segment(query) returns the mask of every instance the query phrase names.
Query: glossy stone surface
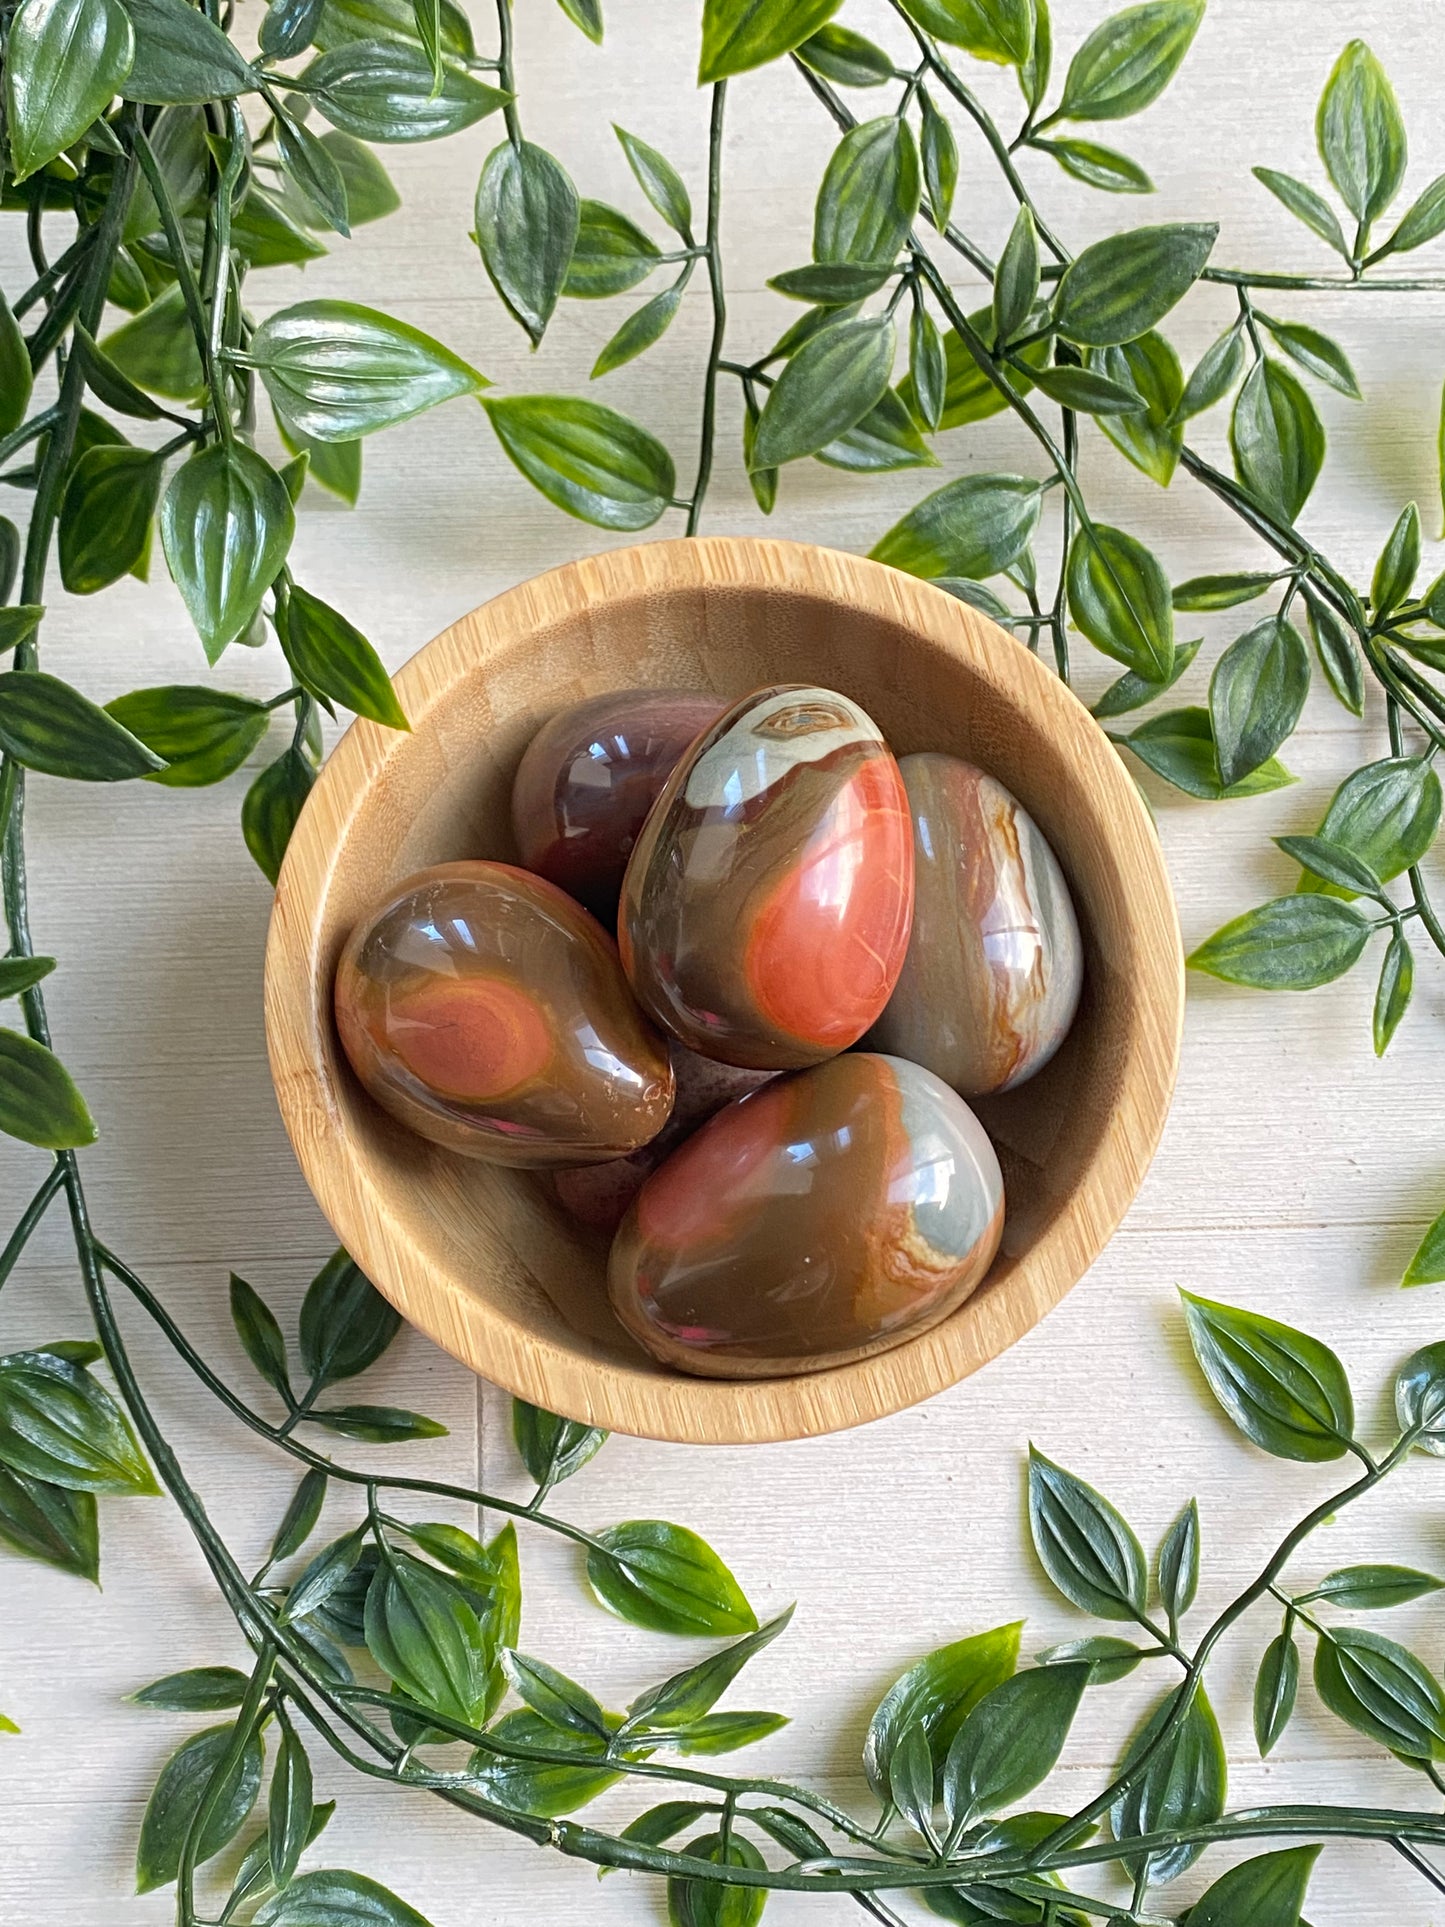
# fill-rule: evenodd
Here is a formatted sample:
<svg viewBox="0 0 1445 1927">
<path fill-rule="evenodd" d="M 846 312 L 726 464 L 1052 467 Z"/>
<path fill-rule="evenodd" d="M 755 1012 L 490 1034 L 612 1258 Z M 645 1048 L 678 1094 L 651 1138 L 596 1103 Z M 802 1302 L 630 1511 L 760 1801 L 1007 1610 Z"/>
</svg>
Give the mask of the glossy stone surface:
<svg viewBox="0 0 1445 1927">
<path fill-rule="evenodd" d="M 913 894 L 912 835 L 899 768 L 875 723 L 850 699 L 825 689 L 795 686 L 760 689 L 733 706 L 683 756 L 638 839 L 624 882 L 618 932 L 623 965 L 643 1006 L 665 1029 L 702 1054 L 751 1068 L 784 1069 L 815 1064 L 856 1042 L 884 1009 L 906 952 Z"/>
<path fill-rule="evenodd" d="M 982 1280 L 997 1249 L 1004 1217 L 1002 1177 L 987 1135 L 962 1099 L 929 1071 L 893 1056 L 855 1052 L 770 1084 L 717 1113 L 647 1181 L 614 1240 L 609 1267 L 610 1301 L 626 1329 L 655 1357 L 679 1369 L 716 1377 L 778 1376 L 836 1365 L 897 1343 L 950 1314 Z"/>
<path fill-rule="evenodd" d="M 522 865 L 551 879 L 609 924 L 613 920 L 627 862 L 643 822 L 685 749 L 727 706 L 709 692 L 655 688 L 616 691 L 566 707 L 544 724 L 526 749 L 514 780 L 511 808 L 514 835 Z"/>
<path fill-rule="evenodd" d="M 625 1155 L 657 1135 L 670 1115 L 675 1083 L 664 1043 L 638 1011 L 622 975 L 612 941 L 592 917 L 556 886 L 519 869 L 487 861 L 437 866 L 405 881 L 351 934 L 336 971 L 335 1011 L 342 1044 L 356 1074 L 376 1101 L 422 1136 L 470 1156 L 513 1166 L 540 1167 L 600 1161 Z"/>
<path fill-rule="evenodd" d="M 868 1042 L 927 1066 L 965 1096 L 1011 1089 L 1041 1069 L 1062 1043 L 1077 1010 L 1083 977 L 1082 945 L 1071 897 L 1057 861 L 1037 826 L 1007 789 L 973 765 L 940 752 L 906 756 L 899 763 L 914 820 L 915 904 L 911 942 L 896 990 Z"/>
<path fill-rule="evenodd" d="M 707 1059 L 673 1041 L 668 1051 L 674 1072 L 676 1094 L 672 1113 L 658 1137 L 623 1159 L 555 1172 L 552 1180 L 557 1199 L 573 1218 L 590 1228 L 611 1234 L 615 1232 L 644 1182 L 698 1127 L 725 1105 L 766 1083 L 776 1073 L 750 1070 Z"/>
</svg>

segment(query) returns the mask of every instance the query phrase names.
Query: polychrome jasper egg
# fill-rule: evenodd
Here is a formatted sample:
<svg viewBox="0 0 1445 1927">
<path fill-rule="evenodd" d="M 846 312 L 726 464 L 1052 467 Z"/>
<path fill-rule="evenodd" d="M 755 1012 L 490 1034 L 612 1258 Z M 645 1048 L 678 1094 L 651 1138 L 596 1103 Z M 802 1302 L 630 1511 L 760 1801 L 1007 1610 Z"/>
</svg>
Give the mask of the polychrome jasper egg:
<svg viewBox="0 0 1445 1927">
<path fill-rule="evenodd" d="M 555 885 L 509 865 L 477 861 L 441 865 L 408 879 L 351 934 L 336 971 L 335 1010 L 342 1045 L 363 1086 L 394 1116 L 428 1139 L 477 1158 L 514 1166 L 539 1167 L 600 1161 L 626 1155 L 659 1133 L 671 1111 L 675 1084 L 665 1045 L 636 1008 L 610 939 L 591 916 Z"/>
<path fill-rule="evenodd" d="M 552 1182 L 558 1200 L 573 1218 L 592 1229 L 614 1233 L 647 1177 L 704 1122 L 726 1104 L 767 1082 L 776 1073 L 750 1070 L 706 1059 L 673 1041 L 668 1051 L 675 1076 L 675 1102 L 667 1123 L 654 1139 L 623 1159 L 554 1172 Z"/>
<path fill-rule="evenodd" d="M 1009 1089 L 1031 1076 L 1053 1056 L 1074 1019 L 1083 981 L 1082 945 L 1070 894 L 1056 859 L 1034 822 L 1006 788 L 976 767 L 941 752 L 905 756 L 899 763 L 913 816 L 916 884 L 912 937 L 898 985 L 868 1042 L 924 1064 L 965 1096 Z"/>
<path fill-rule="evenodd" d="M 513 829 L 522 864 L 557 883 L 607 922 L 613 918 L 628 858 L 647 815 L 683 751 L 727 706 L 712 694 L 684 689 L 634 689 L 613 692 L 569 706 L 545 723 L 528 746 L 515 777 L 511 801 Z"/>
<path fill-rule="evenodd" d="M 875 723 L 848 697 L 820 688 L 782 685 L 755 692 L 730 708 L 682 757 L 638 838 L 624 881 L 618 936 L 624 968 L 647 1013 L 692 1049 L 727 1062 L 763 1070 L 816 1064 L 854 1043 L 879 1016 L 892 990 L 907 947 L 913 892 L 912 834 L 898 766 Z"/>
<path fill-rule="evenodd" d="M 786 1375 L 841 1364 L 897 1343 L 950 1314 L 982 1281 L 999 1243 L 1004 1213 L 1002 1178 L 992 1146 L 967 1105 L 933 1073 L 894 1056 L 855 1052 L 767 1085 L 720 1111 L 648 1178 L 613 1242 L 608 1291 L 622 1325 L 656 1358 L 681 1370 L 720 1378 Z"/>
</svg>

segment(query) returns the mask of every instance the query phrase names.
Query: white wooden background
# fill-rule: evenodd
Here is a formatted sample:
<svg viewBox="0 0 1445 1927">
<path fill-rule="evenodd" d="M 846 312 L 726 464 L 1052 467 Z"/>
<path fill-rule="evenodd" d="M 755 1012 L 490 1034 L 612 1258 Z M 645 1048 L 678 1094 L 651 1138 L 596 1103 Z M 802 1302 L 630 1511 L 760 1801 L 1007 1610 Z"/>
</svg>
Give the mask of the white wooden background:
<svg viewBox="0 0 1445 1927">
<path fill-rule="evenodd" d="M 617 1439 L 558 1503 L 590 1526 L 638 1515 L 686 1520 L 731 1562 L 761 1613 L 798 1600 L 796 1631 L 753 1665 L 731 1702 L 785 1709 L 794 1723 L 756 1752 L 760 1765 L 852 1797 L 867 1711 L 898 1670 L 941 1641 L 1024 1614 L 1033 1648 L 1081 1631 L 1025 1552 L 1021 1468 L 1028 1439 L 1100 1485 L 1153 1543 L 1191 1492 L 1202 1504 L 1205 1614 L 1245 1584 L 1288 1523 L 1330 1489 L 1338 1470 L 1289 1467 L 1255 1455 L 1207 1404 L 1188 1363 L 1175 1286 L 1242 1302 L 1321 1333 L 1350 1361 L 1367 1425 L 1386 1425 L 1381 1387 L 1402 1355 L 1445 1330 L 1439 1297 L 1395 1288 L 1423 1225 L 1445 1201 L 1445 975 L 1423 958 L 1416 1007 L 1385 1065 L 1369 1050 L 1370 973 L 1306 997 L 1272 1000 L 1192 981 L 1179 1093 L 1158 1159 L 1123 1230 L 1066 1304 L 1007 1357 L 929 1405 L 858 1432 L 792 1446 L 706 1452 Z M 273 1103 L 262 1044 L 260 974 L 270 894 L 238 838 L 239 780 L 212 791 L 86 787 L 34 782 L 31 841 L 36 944 L 63 959 L 50 996 L 58 1043 L 89 1097 L 103 1134 L 84 1162 L 98 1223 L 228 1374 L 248 1377 L 224 1307 L 227 1268 L 241 1269 L 288 1321 L 331 1239 L 296 1170 Z M 121 1697 L 160 1672 L 244 1655 L 177 1514 L 158 1499 L 103 1504 L 103 1591 L 0 1557 L 0 1704 L 24 1730 L 0 1743 L 0 1912 L 19 1927 L 140 1927 L 170 1919 L 170 1895 L 129 1898 L 136 1829 L 155 1770 L 195 1721 L 130 1709 Z M 1420 0 L 1214 0 L 1183 74 L 1159 105 L 1102 135 L 1140 158 L 1159 186 L 1152 201 L 1107 199 L 1023 159 L 1053 218 L 1076 244 L 1117 224 L 1174 217 L 1221 219 L 1217 262 L 1322 269 L 1325 253 L 1248 175 L 1257 160 L 1323 183 L 1311 136 L 1318 90 L 1344 41 L 1364 33 L 1393 76 L 1412 134 L 1411 196 L 1445 166 L 1437 107 L 1445 70 L 1438 10 Z M 468 607 L 606 539 L 549 508 L 510 469 L 475 405 L 460 403 L 367 444 L 365 493 L 354 514 L 308 492 L 294 556 L 300 579 L 359 617 L 393 666 Z M 626 303 L 566 304 L 535 359 L 495 299 L 467 237 L 478 164 L 501 133 L 495 121 L 440 145 L 388 151 L 405 208 L 308 270 L 257 279 L 260 307 L 325 292 L 383 304 L 451 343 L 508 390 L 577 390 Z M 1266 306 L 1335 331 L 1362 373 L 1367 405 L 1316 392 L 1334 452 L 1304 526 L 1359 576 L 1407 498 L 1421 502 L 1430 575 L 1440 567 L 1435 443 L 1445 299 L 1267 296 Z M 609 0 L 607 47 L 590 49 L 549 0 L 518 0 L 518 63 L 525 124 L 591 192 L 651 221 L 607 126 L 614 117 L 673 156 L 701 201 L 707 102 L 693 87 L 697 5 Z M 320 1761 L 318 1786 L 342 1805 L 312 1864 L 353 1865 L 386 1880 L 441 1927 L 583 1919 L 600 1927 L 661 1919 L 657 1894 L 496 1836 L 420 1795 L 380 1790 Z M 729 107 L 726 239 L 734 353 L 767 345 L 786 316 L 764 279 L 808 258 L 812 200 L 832 134 L 820 110 L 785 67 L 735 82 Z M 1154 791 L 1188 942 L 1294 880 L 1269 835 L 1313 828 L 1338 776 L 1384 749 L 1380 714 L 1357 724 L 1318 692 L 1287 755 L 1299 787 L 1260 800 L 1205 806 Z M 1220 1661 L 1214 1695 L 1229 1741 L 1235 1804 L 1321 1796 L 1402 1804 L 1425 1796 L 1419 1780 L 1327 1720 L 1310 1695 L 1271 1762 L 1255 1760 L 1248 1719 L 1252 1664 L 1273 1626 L 1252 1616 Z M 203 679 L 205 666 L 168 581 L 76 602 L 53 590 L 47 660 L 102 700 L 136 685 Z M 246 1559 L 263 1552 L 292 1480 L 136 1323 L 134 1348 L 189 1471 Z M 526 1543 L 524 1642 L 618 1704 L 692 1649 L 620 1626 L 583 1597 L 573 1559 L 535 1536 Z M 410 1332 L 360 1393 L 436 1413 L 451 1435 L 389 1454 L 414 1468 L 521 1492 L 502 1398 Z M 1086 428 L 1085 479 L 1115 519 L 1149 536 L 1176 576 L 1252 562 L 1251 546 L 1185 477 L 1163 495 Z M 806 463 L 786 473 L 774 529 L 838 547 L 863 548 L 942 475 L 857 480 Z M 1445 1566 L 1441 1467 L 1420 1460 L 1381 1502 L 1323 1532 L 1301 1573 L 1372 1556 Z M 699 288 L 661 349 L 602 383 L 602 394 L 665 435 L 690 474 L 708 308 Z M 1381 1849 L 1327 1852 L 1308 1911 L 1319 1927 L 1404 1927 L 1445 1919 L 1445 1907 Z M 55 1213 L 0 1305 L 0 1342 L 12 1347 L 86 1329 L 61 1216 Z M 1138 1677 L 1090 1699 L 1054 1790 L 1061 1805 L 1094 1791 L 1141 1699 Z M 997 249 L 1011 213 L 980 142 L 963 128 L 959 218 Z M 945 437 L 947 471 L 1034 465 L 1032 446 L 1004 420 Z M 727 395 L 711 529 L 763 529 L 736 462 L 736 408 Z M 1226 291 L 1206 290 L 1168 324 L 1191 361 L 1232 310 Z M 1427 1601 L 1388 1625 L 1438 1665 L 1445 1657 L 1445 1613 Z M 232 649 L 217 680 L 262 695 L 279 687 L 279 658 Z M 40 1175 L 40 1159 L 6 1145 L 0 1163 L 6 1220 Z M 1105 5 L 1060 0 L 1056 71 Z M 853 1918 L 846 1901 L 779 1900 L 777 1921 Z M 846 19 L 903 46 L 881 5 L 849 0 Z M 979 90 L 1012 120 L 1018 101 L 1009 75 L 982 70 Z M 1208 619 L 1211 649 L 1233 633 L 1229 616 Z M 1222 454 L 1222 421 L 1210 419 L 1199 438 Z"/>
</svg>

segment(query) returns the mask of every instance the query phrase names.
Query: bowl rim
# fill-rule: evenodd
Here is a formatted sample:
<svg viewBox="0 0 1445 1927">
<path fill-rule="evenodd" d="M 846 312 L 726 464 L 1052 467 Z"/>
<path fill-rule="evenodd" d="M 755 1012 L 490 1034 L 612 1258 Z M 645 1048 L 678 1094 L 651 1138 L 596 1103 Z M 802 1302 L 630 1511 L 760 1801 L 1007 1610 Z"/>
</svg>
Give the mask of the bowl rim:
<svg viewBox="0 0 1445 1927">
<path fill-rule="evenodd" d="M 1128 870 L 1129 914 L 1137 940 L 1136 1010 L 1110 1128 L 1070 1194 L 999 1291 L 893 1348 L 848 1365 L 784 1379 L 706 1379 L 579 1353 L 520 1324 L 404 1241 L 350 1137 L 331 1071 L 330 994 L 318 995 L 323 915 L 332 876 L 368 791 L 412 739 L 363 718 L 352 723 L 328 758 L 294 829 L 277 884 L 265 955 L 264 1010 L 270 1066 L 282 1119 L 308 1185 L 340 1241 L 398 1311 L 474 1372 L 531 1403 L 607 1430 L 681 1443 L 764 1443 L 830 1433 L 897 1412 L 955 1384 L 1021 1338 L 1086 1274 L 1130 1206 L 1160 1140 L 1177 1072 L 1183 1018 L 1184 964 L 1176 909 L 1151 814 L 1104 732 L 1059 677 L 995 623 L 934 585 L 854 554 L 769 537 L 682 537 L 611 550 L 566 564 L 506 590 L 450 625 L 414 654 L 393 679 L 404 709 L 415 725 L 494 652 L 610 602 L 705 588 L 798 593 L 903 627 L 967 664 L 1011 701 L 1025 703 L 1050 735 L 1066 737 L 1081 781 L 1095 785 L 1108 810 L 1116 866 Z"/>
</svg>

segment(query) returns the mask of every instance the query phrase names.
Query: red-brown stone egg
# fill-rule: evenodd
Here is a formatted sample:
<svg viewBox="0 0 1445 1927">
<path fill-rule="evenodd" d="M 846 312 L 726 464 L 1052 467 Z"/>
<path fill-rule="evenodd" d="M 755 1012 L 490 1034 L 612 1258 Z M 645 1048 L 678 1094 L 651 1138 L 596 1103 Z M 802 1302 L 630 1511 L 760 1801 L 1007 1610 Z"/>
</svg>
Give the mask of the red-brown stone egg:
<svg viewBox="0 0 1445 1927">
<path fill-rule="evenodd" d="M 816 1064 L 855 1043 L 883 1011 L 907 950 L 913 898 L 913 844 L 907 798 L 896 761 L 876 724 L 849 697 L 813 686 L 779 686 L 756 691 L 731 707 L 683 755 L 644 826 L 626 870 L 617 934 L 624 968 L 645 1011 L 691 1049 L 726 1062 L 758 1069 L 786 1069 Z"/>
<path fill-rule="evenodd" d="M 343 951 L 335 981 L 335 1014 L 345 1054 L 370 1095 L 404 1124 L 430 1140 L 476 1158 L 523 1168 L 574 1165 L 623 1157 L 655 1137 L 671 1114 L 675 1083 L 665 1044 L 638 1010 L 619 965 L 614 944 L 594 918 L 554 884 L 509 865 L 478 861 L 440 865 L 407 880 L 357 926 Z"/>
</svg>

